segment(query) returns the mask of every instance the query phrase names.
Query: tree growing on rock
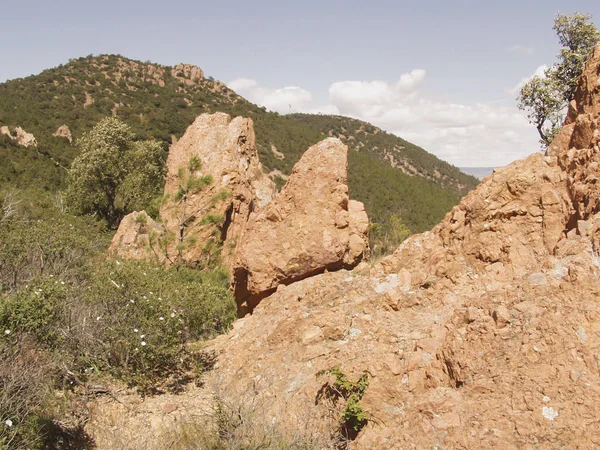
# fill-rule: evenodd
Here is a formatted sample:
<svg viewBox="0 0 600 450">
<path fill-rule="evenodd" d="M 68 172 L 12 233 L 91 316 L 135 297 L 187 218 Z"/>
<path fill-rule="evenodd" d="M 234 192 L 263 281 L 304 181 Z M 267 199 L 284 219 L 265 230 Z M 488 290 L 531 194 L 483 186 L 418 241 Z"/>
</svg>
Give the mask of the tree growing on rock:
<svg viewBox="0 0 600 450">
<path fill-rule="evenodd" d="M 196 231 L 209 224 L 217 224 L 222 221 L 222 217 L 210 212 L 215 203 L 228 197 L 228 193 L 223 191 L 207 200 L 204 205 L 197 205 L 192 209 L 188 208 L 190 197 L 198 193 L 213 183 L 212 175 L 201 175 L 202 167 L 200 157 L 192 156 L 186 165 L 178 169 L 177 175 L 178 187 L 176 192 L 171 196 L 166 196 L 163 200 L 164 205 L 163 212 L 167 217 L 163 217 L 162 232 L 153 234 L 149 242 L 152 249 L 159 249 L 161 257 L 165 257 L 171 264 L 175 264 L 178 270 L 183 266 L 183 254 L 186 248 L 196 244 Z M 203 245 L 209 260 L 214 250 L 214 240 L 210 239 Z M 169 251 L 175 242 L 176 261 L 170 256 Z M 176 222 L 176 227 L 166 225 L 169 218 Z M 210 264 L 210 260 L 206 263 Z"/>
<path fill-rule="evenodd" d="M 80 152 L 79 156 L 73 161 L 68 177 L 67 199 L 70 207 L 76 214 L 90 214 L 95 215 L 106 221 L 111 228 L 116 227 L 125 215 L 135 210 L 146 209 L 152 211 L 151 203 L 158 197 L 164 183 L 166 154 L 160 144 L 154 141 L 137 141 L 129 126 L 115 118 L 106 118 L 101 121 L 90 131 L 82 136 L 77 142 Z"/>
<path fill-rule="evenodd" d="M 596 27 L 591 21 L 592 15 L 576 12 L 572 15 L 566 14 L 557 14 L 553 28 L 557 34 L 561 47 L 558 57 L 558 61 L 544 71 L 542 76 L 534 76 L 521 88 L 518 98 L 518 108 L 526 112 L 529 122 L 535 125 L 540 137 L 540 142 L 545 149 L 549 145 L 560 129 L 569 103 L 574 97 L 578 79 L 592 50 L 600 41 L 600 33 Z"/>
</svg>

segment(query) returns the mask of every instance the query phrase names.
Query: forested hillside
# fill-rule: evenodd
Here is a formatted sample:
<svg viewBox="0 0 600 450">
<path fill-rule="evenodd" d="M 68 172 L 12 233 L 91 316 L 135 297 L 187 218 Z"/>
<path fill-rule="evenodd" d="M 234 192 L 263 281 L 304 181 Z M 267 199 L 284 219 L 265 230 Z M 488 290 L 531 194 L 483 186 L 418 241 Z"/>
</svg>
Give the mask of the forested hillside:
<svg viewBox="0 0 600 450">
<path fill-rule="evenodd" d="M 364 202 L 373 222 L 386 223 L 394 213 L 414 232 L 423 231 L 433 226 L 458 199 L 477 184 L 477 180 L 412 144 L 364 122 L 339 116 L 297 114 L 280 115 L 250 103 L 222 83 L 204 75 L 198 67 L 187 65 L 170 67 L 130 60 L 117 55 L 102 55 L 79 58 L 37 75 L 0 84 L 0 126 L 7 126 L 11 130 L 18 126 L 35 136 L 38 146 L 23 148 L 8 136 L 0 135 L 0 182 L 24 188 L 32 185 L 52 191 L 62 189 L 67 167 L 77 153 L 77 148 L 64 137 L 54 135 L 60 126 L 67 125 L 75 141 L 104 117 L 113 115 L 128 124 L 140 139 L 154 138 L 162 142 L 166 152 L 169 143 L 178 138 L 200 113 L 219 111 L 253 118 L 261 161 L 278 185 L 283 185 L 285 177 L 307 148 L 327 136 L 338 136 L 352 149 L 349 170 L 351 196 Z"/>
</svg>

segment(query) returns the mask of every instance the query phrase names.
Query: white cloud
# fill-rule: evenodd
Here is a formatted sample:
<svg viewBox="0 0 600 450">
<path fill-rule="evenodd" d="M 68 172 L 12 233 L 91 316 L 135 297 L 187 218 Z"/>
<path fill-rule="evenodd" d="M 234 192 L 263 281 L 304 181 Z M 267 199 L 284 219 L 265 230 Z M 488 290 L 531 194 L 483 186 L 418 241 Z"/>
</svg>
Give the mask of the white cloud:
<svg viewBox="0 0 600 450">
<path fill-rule="evenodd" d="M 539 150 L 536 131 L 516 107 L 514 100 L 507 100 L 508 107 L 497 104 L 464 104 L 431 97 L 421 91 L 425 84 L 426 71 L 419 69 L 400 75 L 398 81 L 392 83 L 380 80 L 368 81 L 346 80 L 332 83 L 329 88 L 330 105 L 314 106 L 312 93 L 298 87 L 290 87 L 278 89 L 262 87 L 252 80 L 235 80 L 228 85 L 254 102 L 281 113 L 289 112 L 289 104 L 293 105 L 292 112 L 303 112 L 345 115 L 367 121 L 420 146 L 439 157 L 457 166 L 501 166 Z M 545 66 L 540 66 L 535 74 L 543 73 Z"/>
<path fill-rule="evenodd" d="M 533 46 L 529 45 L 530 46 L 526 45 L 516 44 L 507 48 L 508 51 L 519 54 L 525 56 L 530 56 L 534 54 L 535 50 Z"/>
<path fill-rule="evenodd" d="M 229 88 L 235 91 L 243 91 L 255 88 L 259 84 L 255 80 L 244 78 L 239 78 L 228 83 Z"/>
<path fill-rule="evenodd" d="M 260 87 L 255 80 L 242 78 L 231 81 L 227 85 L 232 89 L 249 100 L 270 110 L 283 113 L 303 111 L 311 106 L 313 99 L 312 94 L 308 91 L 299 87 L 294 86 L 290 86 L 282 88 L 268 88 Z"/>
<path fill-rule="evenodd" d="M 516 98 L 520 91 L 523 86 L 536 76 L 543 78 L 545 77 L 545 72 L 549 67 L 546 65 L 542 65 L 537 68 L 533 74 L 527 77 L 522 78 L 517 84 L 507 90 L 507 92 L 511 97 Z"/>
</svg>

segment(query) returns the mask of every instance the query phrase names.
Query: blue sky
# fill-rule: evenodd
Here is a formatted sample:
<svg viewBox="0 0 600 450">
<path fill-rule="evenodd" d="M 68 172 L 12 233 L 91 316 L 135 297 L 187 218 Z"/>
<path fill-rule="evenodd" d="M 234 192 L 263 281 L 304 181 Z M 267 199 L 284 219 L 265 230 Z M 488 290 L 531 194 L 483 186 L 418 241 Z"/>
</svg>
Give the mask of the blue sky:
<svg viewBox="0 0 600 450">
<path fill-rule="evenodd" d="M 284 1 L 160 1 L 18 1 L 0 0 L 3 22 L 0 32 L 1 52 L 0 81 L 30 75 L 87 54 L 118 53 L 128 57 L 171 65 L 183 62 L 199 65 L 207 74 L 225 82 L 251 100 L 281 112 L 300 111 L 339 113 L 365 119 L 420 145 L 457 166 L 500 166 L 537 150 L 537 135 L 514 108 L 514 87 L 544 64 L 551 64 L 559 48 L 552 27 L 555 13 L 579 11 L 593 14 L 596 25 L 600 23 L 600 1 L 508 1 L 494 2 L 462 0 L 430 1 Z"/>
</svg>

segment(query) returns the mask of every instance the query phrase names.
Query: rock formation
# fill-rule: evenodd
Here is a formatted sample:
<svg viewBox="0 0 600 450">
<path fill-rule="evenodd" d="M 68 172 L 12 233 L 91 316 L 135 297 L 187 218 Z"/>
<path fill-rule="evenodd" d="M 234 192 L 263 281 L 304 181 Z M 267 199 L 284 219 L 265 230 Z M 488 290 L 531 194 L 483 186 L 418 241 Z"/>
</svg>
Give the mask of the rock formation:
<svg viewBox="0 0 600 450">
<path fill-rule="evenodd" d="M 150 243 L 151 233 L 161 233 L 160 224 L 154 221 L 145 211 L 140 212 L 134 211 L 123 218 L 116 233 L 112 239 L 109 251 L 119 257 L 127 259 L 136 259 L 143 260 L 148 259 L 152 252 L 149 247 Z M 161 255 L 156 255 L 159 259 Z"/>
<path fill-rule="evenodd" d="M 348 199 L 347 174 L 347 147 L 336 139 L 328 139 L 312 147 L 295 166 L 293 173 L 275 201 L 271 202 L 276 192 L 274 183 L 263 171 L 258 158 L 252 121 L 240 117 L 233 119 L 223 113 L 200 115 L 181 139 L 172 144 L 167 161 L 167 173 L 164 191 L 165 201 L 160 212 L 160 223 L 155 223 L 144 213 L 132 213 L 123 220 L 109 250 L 118 256 L 128 258 L 157 258 L 167 264 L 176 262 L 183 215 L 185 219 L 182 259 L 189 264 L 200 263 L 210 257 L 213 250 L 222 244 L 221 257 L 226 266 L 235 272 L 234 287 L 240 304 L 252 297 L 255 302 L 281 284 L 286 284 L 324 271 L 355 266 L 363 257 L 367 248 L 368 219 L 362 203 Z M 176 196 L 186 178 L 195 177 L 199 179 L 207 174 L 212 181 L 206 186 L 188 193 L 184 204 Z M 185 173 L 192 157 L 197 157 L 202 164 L 195 174 Z M 142 226 L 138 220 L 142 215 L 147 218 Z"/>
<path fill-rule="evenodd" d="M 167 174 L 164 192 L 166 200 L 160 211 L 162 228 L 173 236 L 165 249 L 159 250 L 154 245 L 154 254 L 162 258 L 166 254 L 166 263 L 173 263 L 176 257 L 181 217 L 185 213 L 185 233 L 183 259 L 188 263 L 194 264 L 211 256 L 206 244 L 213 243 L 215 247 L 223 244 L 222 255 L 225 264 L 231 266 L 236 248 L 243 234 L 250 212 L 269 203 L 275 192 L 274 183 L 263 173 L 256 148 L 252 120 L 239 117 L 233 119 L 225 113 L 217 113 L 212 115 L 204 114 L 198 117 L 182 137 L 171 147 L 167 161 Z M 201 163 L 200 170 L 192 175 L 196 177 L 211 176 L 212 182 L 204 188 L 190 191 L 187 197 L 184 213 L 182 203 L 174 198 L 180 187 L 182 174 L 192 157 L 197 157 Z M 124 257 L 130 252 L 129 248 L 122 254 L 118 241 L 113 240 L 111 250 Z M 118 234 L 129 235 L 134 231 L 120 230 L 131 226 L 133 222 L 129 220 L 121 224 Z M 211 220 L 205 223 L 208 216 Z"/>
<path fill-rule="evenodd" d="M 352 379 L 368 372 L 370 382 L 361 403 L 372 419 L 355 440 L 354 449 L 456 448 L 600 448 L 600 258 L 600 206 L 598 181 L 600 173 L 600 45 L 589 59 L 564 128 L 546 155 L 536 154 L 497 171 L 460 202 L 433 231 L 408 238 L 396 252 L 368 271 L 324 273 L 278 289 L 258 305 L 252 315 L 238 321 L 230 333 L 215 340 L 211 348 L 221 353 L 211 382 L 233 399 L 253 396 L 265 424 L 298 424 L 310 417 L 315 430 L 330 423 L 332 406 L 315 401 L 326 380 L 316 374 L 337 365 Z M 283 211 L 277 198 L 249 226 L 278 239 L 287 235 L 279 231 Z M 261 260 L 263 253 L 253 244 L 241 254 L 258 254 L 256 261 L 247 261 L 249 286 L 271 286 L 261 278 L 263 271 L 287 267 L 273 258 L 273 268 Z M 258 269 L 256 276 L 249 270 L 254 263 Z M 330 222 L 331 210 L 323 218 Z"/>
<path fill-rule="evenodd" d="M 272 202 L 252 215 L 248 224 L 245 238 L 238 250 L 238 258 L 234 267 L 234 282 L 235 295 L 238 302 L 249 301 L 253 307 L 259 299 L 270 293 L 280 284 L 287 284 L 324 271 L 354 266 L 360 261 L 368 245 L 367 240 L 368 219 L 361 202 L 349 201 L 347 181 L 347 147 L 338 139 L 329 138 L 308 149 L 294 168 L 286 184 Z"/>
<path fill-rule="evenodd" d="M 205 78 L 202 70 L 198 67 L 194 65 L 188 64 L 179 64 L 171 68 L 171 72 L 172 76 L 182 79 L 184 79 L 187 84 L 192 84 Z"/>
<path fill-rule="evenodd" d="M 33 147 L 37 147 L 37 142 L 34 134 L 28 133 L 20 127 L 15 127 L 13 132 L 11 132 L 8 126 L 2 126 L 0 129 L 0 133 L 9 137 L 13 140 L 17 142 L 17 144 L 26 147 L 32 146 Z"/>
<path fill-rule="evenodd" d="M 53 136 L 66 138 L 71 144 L 73 140 L 71 132 L 68 126 L 66 125 L 62 125 L 57 129 L 55 133 L 53 133 Z"/>
</svg>

